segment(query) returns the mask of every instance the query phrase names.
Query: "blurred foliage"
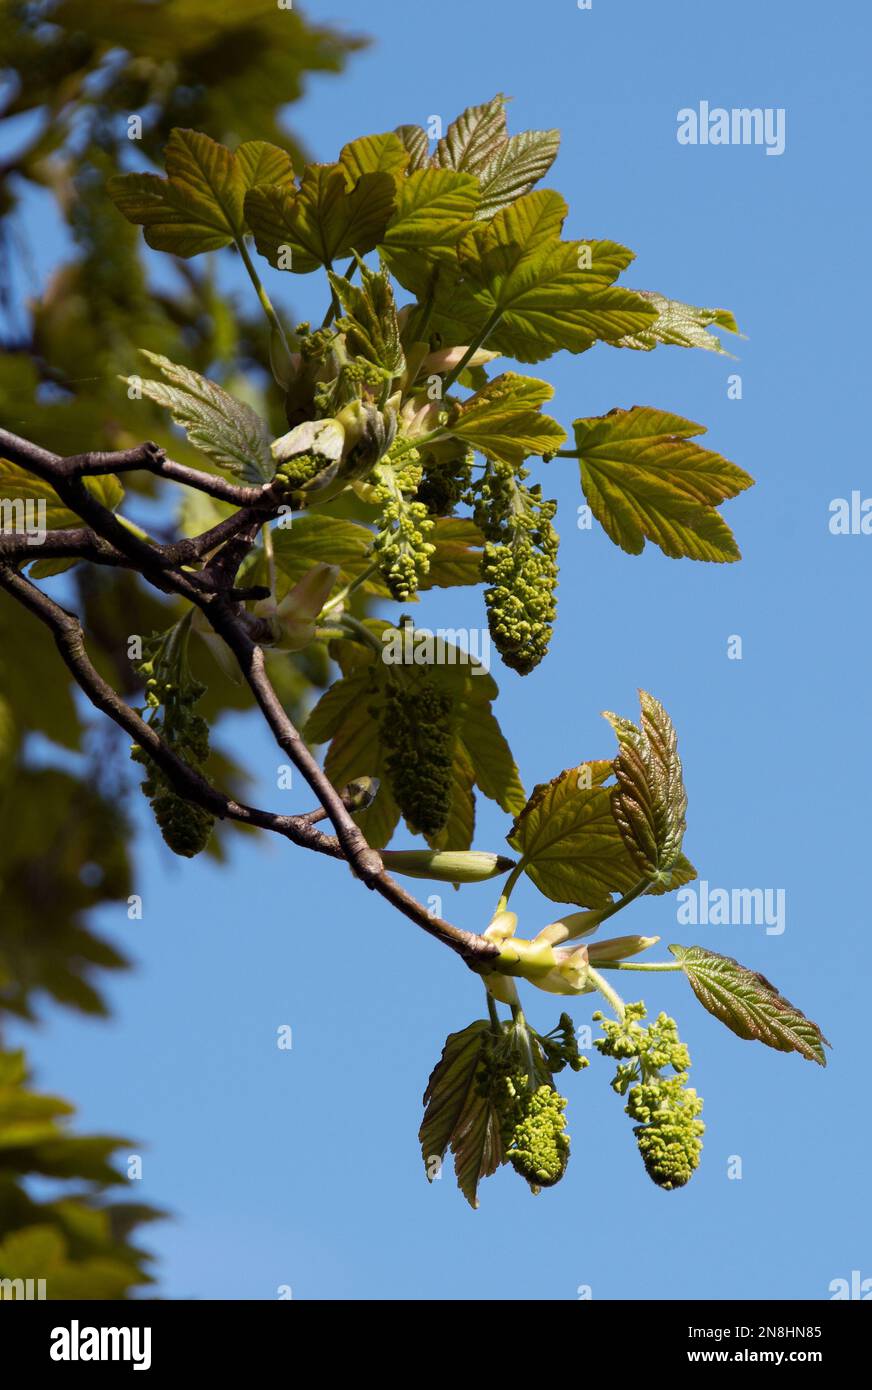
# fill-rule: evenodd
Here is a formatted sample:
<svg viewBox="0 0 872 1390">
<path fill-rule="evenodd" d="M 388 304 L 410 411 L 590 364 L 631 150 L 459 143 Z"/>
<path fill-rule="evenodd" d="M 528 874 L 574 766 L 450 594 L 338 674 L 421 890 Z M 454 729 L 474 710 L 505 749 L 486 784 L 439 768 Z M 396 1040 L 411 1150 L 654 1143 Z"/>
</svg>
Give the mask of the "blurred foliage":
<svg viewBox="0 0 872 1390">
<path fill-rule="evenodd" d="M 149 1256 L 129 1242 L 133 1228 L 161 1215 L 144 1204 L 109 1202 L 101 1194 L 126 1182 L 111 1161 L 125 1140 L 103 1136 L 72 1137 L 64 1127 L 73 1107 L 58 1098 L 37 1093 L 30 1089 L 23 1052 L 0 1052 L 0 1280 L 46 1280 L 46 1296 L 51 1299 L 125 1298 L 135 1288 L 153 1282 L 147 1271 Z M 59 1194 L 50 1200 L 36 1202 L 27 1190 L 26 1180 L 34 1175 L 56 1182 Z"/>
<path fill-rule="evenodd" d="M 110 6 L 96 0 L 0 0 L 0 271 L 0 422 L 58 454 L 126 447 L 152 437 L 182 462 L 204 462 L 147 401 L 130 401 L 119 376 L 142 370 L 135 348 L 144 347 L 218 376 L 266 412 L 261 389 L 269 370 L 269 342 L 254 306 L 242 312 L 217 286 L 215 257 L 196 267 L 180 262 L 153 285 L 137 231 L 123 221 L 105 195 L 106 179 L 131 167 L 160 167 L 168 131 L 175 125 L 202 125 L 233 143 L 254 136 L 276 140 L 300 159 L 304 151 L 282 120 L 282 107 L 300 97 L 308 72 L 338 72 L 363 41 L 310 22 L 298 8 L 282 10 L 271 0 L 134 0 Z M 82 704 L 47 632 L 4 597 L 0 602 L 0 1013 L 32 1020 L 45 997 L 92 1015 L 106 1014 L 100 975 L 128 962 L 90 923 L 91 910 L 111 903 L 123 914 L 134 879 L 126 798 L 138 779 L 128 760 L 128 739 Z M 21 1059 L 0 1052 L 0 1277 L 49 1277 L 49 1297 L 121 1297 L 146 1280 L 142 1255 L 127 1241 L 131 1226 L 151 1215 L 145 1207 L 94 1205 L 101 1188 L 122 1181 L 108 1163 L 117 1140 L 71 1140 L 57 1122 L 70 1108 L 27 1092 Z M 137 679 L 128 656 L 128 637 L 166 627 L 179 613 L 127 572 L 74 566 L 49 586 L 83 618 L 89 654 L 107 681 L 137 705 Z M 210 683 L 203 710 L 212 724 L 223 711 L 248 708 L 246 691 L 225 676 L 199 642 L 192 656 Z M 64 259 L 47 274 L 34 260 L 22 214 L 36 208 L 61 230 Z M 293 710 L 327 674 L 309 661 L 286 659 L 272 672 L 283 700 Z M 30 1197 L 24 1180 L 33 1173 L 86 1181 L 93 1189 L 47 1202 Z M 172 520 L 152 506 L 153 479 L 128 478 L 127 513 L 141 509 L 155 535 Z M 244 791 L 242 770 L 218 749 L 209 773 L 231 795 Z M 15 1136 L 27 1112 L 40 1113 L 42 1130 L 17 1142 Z M 203 529 L 219 518 L 207 508 L 187 528 Z M 138 140 L 129 139 L 131 115 L 142 118 Z M 222 837 L 214 835 L 210 853 L 223 856 Z"/>
</svg>

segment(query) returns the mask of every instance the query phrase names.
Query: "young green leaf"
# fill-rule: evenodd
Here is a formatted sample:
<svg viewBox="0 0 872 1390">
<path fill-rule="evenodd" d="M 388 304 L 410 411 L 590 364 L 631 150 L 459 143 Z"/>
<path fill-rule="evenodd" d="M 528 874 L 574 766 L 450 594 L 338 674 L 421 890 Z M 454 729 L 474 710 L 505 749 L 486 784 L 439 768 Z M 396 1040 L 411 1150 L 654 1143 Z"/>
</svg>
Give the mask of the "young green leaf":
<svg viewBox="0 0 872 1390">
<path fill-rule="evenodd" d="M 470 342 L 491 324 L 485 345 L 525 362 L 539 362 L 562 348 L 575 353 L 586 351 L 599 339 L 610 341 L 642 329 L 656 318 L 656 311 L 634 292 L 614 287 L 613 282 L 634 257 L 627 249 L 611 242 L 568 242 L 559 238 L 568 207 L 560 195 L 547 189 L 524 195 L 467 234 L 457 248 L 457 272 L 441 276 L 436 286 L 434 323 L 448 343 Z"/>
<path fill-rule="evenodd" d="M 171 131 L 165 151 L 166 178 L 147 173 L 116 175 L 107 182 L 107 192 L 128 221 L 143 226 L 147 245 L 185 258 L 226 246 L 242 235 L 244 229 L 243 204 L 248 175 L 259 170 L 262 162 L 275 172 L 279 166 L 275 156 L 266 156 L 263 149 L 248 149 L 240 161 L 226 148 L 198 131 L 176 128 Z M 262 147 L 264 142 L 251 142 Z M 287 164 L 281 166 L 286 174 Z"/>
<path fill-rule="evenodd" d="M 818 1026 L 787 1001 L 763 975 L 739 964 L 735 959 L 695 946 L 670 945 L 668 949 L 678 961 L 703 1007 L 742 1039 L 760 1041 L 773 1049 L 785 1052 L 796 1051 L 809 1060 L 826 1065 L 824 1046 L 829 1044 Z"/>
<path fill-rule="evenodd" d="M 488 219 L 501 209 L 525 194 L 548 172 L 558 153 L 560 142 L 560 131 L 553 129 L 546 131 L 527 131 L 512 136 L 478 171 L 481 187 L 481 199 L 477 216 L 481 219 Z"/>
<path fill-rule="evenodd" d="M 424 169 L 409 175 L 398 190 L 396 206 L 382 239 L 383 250 L 392 255 L 399 250 L 423 251 L 429 248 L 454 246 L 473 224 L 478 202 L 478 182 L 473 176 L 448 170 Z"/>
<path fill-rule="evenodd" d="M 731 532 L 714 506 L 750 487 L 754 481 L 742 469 L 691 441 L 688 437 L 705 432 L 703 427 L 677 416 L 646 407 L 634 407 L 629 410 L 615 410 L 604 416 L 575 420 L 573 426 L 579 455 L 582 488 L 592 511 L 614 543 L 630 554 L 642 553 L 646 538 L 655 542 L 667 556 L 718 562 L 738 560 L 741 555 Z"/>
<path fill-rule="evenodd" d="M 422 127 L 410 124 L 406 124 L 397 127 L 394 132 L 402 143 L 409 156 L 409 163 L 406 170 L 408 176 L 427 167 L 429 160 L 429 139 L 427 133 Z"/>
<path fill-rule="evenodd" d="M 373 533 L 367 527 L 342 518 L 315 513 L 308 513 L 294 518 L 292 527 L 276 527 L 273 532 L 274 555 L 278 574 L 277 595 L 279 599 L 318 563 L 338 565 L 340 572 L 336 587 L 342 587 L 360 578 L 370 567 Z M 387 587 L 374 575 L 365 581 L 362 587 L 365 592 L 382 597 L 388 597 Z"/>
<path fill-rule="evenodd" d="M 344 277 L 328 271 L 331 286 L 338 298 L 345 316 L 337 325 L 346 332 L 346 346 L 350 352 L 384 369 L 392 376 L 400 375 L 405 370 L 405 359 L 402 347 L 393 291 L 388 276 L 382 272 L 374 272 L 361 262 L 361 286 L 354 285 Z"/>
<path fill-rule="evenodd" d="M 430 539 L 435 548 L 430 557 L 429 569 L 419 584 L 420 589 L 478 584 L 481 580 L 482 549 L 485 539 L 473 520 L 462 517 L 441 517 L 436 519 Z"/>
<path fill-rule="evenodd" d="M 609 789 L 601 785 L 613 773 L 612 763 L 602 760 L 571 767 L 549 783 L 537 786 L 507 836 L 508 843 L 521 854 L 527 874 L 547 898 L 588 908 L 603 908 L 611 903 L 613 892 L 625 893 L 638 882 L 640 875 L 626 848 L 612 814 Z"/>
<path fill-rule="evenodd" d="M 541 413 L 539 407 L 553 396 L 553 388 L 546 382 L 508 372 L 491 381 L 461 406 L 457 415 L 446 427 L 453 436 L 464 440 L 489 458 L 504 462 L 517 469 L 528 455 L 554 452 L 565 442 L 566 434 L 560 425 L 550 417 Z"/>
<path fill-rule="evenodd" d="M 448 1036 L 441 1058 L 432 1072 L 423 1098 L 425 1113 L 419 1134 L 423 1159 L 428 1180 L 433 1180 L 449 1147 L 454 1156 L 458 1186 L 474 1210 L 478 1206 L 477 1191 L 479 1180 L 494 1173 L 506 1158 L 500 1131 L 499 1115 L 487 1096 L 476 1085 L 476 1076 L 485 1055 L 485 1044 L 491 1025 L 485 1020 L 478 1020 L 461 1031 Z"/>
<path fill-rule="evenodd" d="M 349 189 L 353 188 L 361 176 L 368 173 L 385 172 L 395 177 L 402 177 L 409 161 L 409 154 L 399 136 L 394 131 L 381 134 L 361 137 L 345 145 L 341 150 L 338 162 L 345 171 Z"/>
<path fill-rule="evenodd" d="M 439 167 L 472 173 L 480 176 L 507 142 L 505 105 L 506 98 L 498 93 L 490 102 L 466 109 L 449 127 L 444 137 L 438 142 L 434 158 Z"/>
<path fill-rule="evenodd" d="M 257 249 L 273 266 L 304 274 L 356 253 L 363 255 L 372 250 L 381 239 L 395 207 L 396 183 L 392 175 L 383 171 L 362 174 L 353 187 L 349 187 L 349 170 L 340 164 L 306 166 L 298 192 L 283 187 L 258 186 L 245 194 L 244 210 L 246 222 L 253 232 Z"/>
<path fill-rule="evenodd" d="M 639 295 L 655 307 L 658 316 L 654 322 L 640 332 L 618 340 L 611 346 L 649 351 L 659 344 L 698 348 L 730 356 L 716 335 L 708 331 L 712 325 L 738 336 L 739 329 L 734 316 L 727 310 L 702 308 L 669 299 L 655 292 L 638 291 Z"/>
<path fill-rule="evenodd" d="M 422 300 L 427 296 L 429 284 L 442 272 L 449 273 L 456 264 L 454 249 L 458 241 L 473 227 L 479 196 L 479 184 L 474 176 L 449 169 L 425 168 L 409 174 L 397 191 L 396 207 L 385 231 L 379 249 L 391 271 L 402 286 Z"/>
<path fill-rule="evenodd" d="M 137 379 L 142 394 L 156 403 L 169 409 L 175 422 L 184 429 L 192 445 L 210 457 L 222 468 L 251 482 L 265 482 L 274 476 L 275 468 L 266 427 L 251 407 L 232 396 L 215 383 L 189 368 L 172 362 L 158 354 L 142 349 L 143 355 L 159 369 L 163 380 Z"/>
<path fill-rule="evenodd" d="M 266 141 L 252 140 L 243 143 L 235 151 L 235 157 L 245 189 L 265 184 L 288 188 L 293 187 L 295 179 L 294 167 L 290 155 L 282 149 Z"/>
<path fill-rule="evenodd" d="M 0 457 L 0 495 L 7 504 L 3 514 L 3 525 L 11 532 L 28 531 L 37 520 L 47 531 L 82 526 L 81 518 L 67 508 L 50 484 L 15 463 Z M 108 474 L 84 478 L 85 485 L 93 497 L 112 512 L 117 508 L 124 494 L 124 489 L 117 476 Z M 44 504 L 44 513 L 28 514 L 28 502 L 38 508 Z M 19 502 L 23 505 L 19 508 L 15 506 Z"/>
<path fill-rule="evenodd" d="M 614 818 L 629 853 L 644 874 L 661 883 L 671 884 L 672 871 L 680 853 L 685 830 L 687 801 L 674 726 L 662 705 L 645 691 L 640 691 L 641 729 L 628 720 L 608 712 L 603 716 L 613 725 L 620 745 L 614 764 L 617 783 L 610 796 Z"/>
</svg>

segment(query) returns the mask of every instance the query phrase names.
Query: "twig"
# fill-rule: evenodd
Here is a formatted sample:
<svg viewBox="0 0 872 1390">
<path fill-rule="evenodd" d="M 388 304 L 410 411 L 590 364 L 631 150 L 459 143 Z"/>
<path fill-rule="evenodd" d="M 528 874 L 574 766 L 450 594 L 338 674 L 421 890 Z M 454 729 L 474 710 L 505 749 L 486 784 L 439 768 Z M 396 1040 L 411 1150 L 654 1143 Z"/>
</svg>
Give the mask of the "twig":
<svg viewBox="0 0 872 1390">
<path fill-rule="evenodd" d="M 8 563 L 0 563 L 0 587 L 51 630 L 61 657 L 87 698 L 142 746 L 180 794 L 219 817 L 279 833 L 296 844 L 331 857 L 349 861 L 364 881 L 417 925 L 456 952 L 472 969 L 485 973 L 499 952 L 490 942 L 434 916 L 381 868 L 380 858 L 368 845 L 332 785 L 316 764 L 282 708 L 264 672 L 262 653 L 236 624 L 226 620 L 223 635 L 251 648 L 247 656 L 254 691 L 281 745 L 294 759 L 337 827 L 337 839 L 322 834 L 307 817 L 280 816 L 245 805 L 226 796 L 181 760 L 154 730 L 103 680 L 86 654 L 83 629 L 77 617 L 60 606 Z"/>
</svg>

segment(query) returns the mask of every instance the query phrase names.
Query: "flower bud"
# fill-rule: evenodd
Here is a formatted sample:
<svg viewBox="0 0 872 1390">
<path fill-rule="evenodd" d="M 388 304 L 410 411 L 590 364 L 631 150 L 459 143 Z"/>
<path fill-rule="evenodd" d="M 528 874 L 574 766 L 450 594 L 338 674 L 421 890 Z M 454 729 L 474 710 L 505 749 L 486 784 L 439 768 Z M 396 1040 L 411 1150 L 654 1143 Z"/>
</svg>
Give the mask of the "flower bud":
<svg viewBox="0 0 872 1390">
<path fill-rule="evenodd" d="M 308 645 L 314 638 L 317 619 L 340 574 L 339 567 L 321 562 L 308 571 L 277 605 L 273 598 L 260 601 L 254 608 L 255 615 L 269 622 L 274 636 L 273 646 L 285 651 L 298 651 Z"/>
<path fill-rule="evenodd" d="M 564 941 L 589 935 L 596 931 L 600 921 L 601 913 L 595 910 L 588 910 L 568 914 L 543 928 L 535 939 L 557 945 Z"/>
<path fill-rule="evenodd" d="M 337 419 L 328 418 L 323 420 L 306 421 L 274 441 L 271 446 L 272 455 L 279 466 L 302 454 L 311 454 L 323 457 L 325 466 L 340 459 L 345 445 L 345 430 L 343 424 Z"/>
<path fill-rule="evenodd" d="M 555 967 L 544 975 L 531 981 L 538 987 L 547 992 L 562 995 L 572 995 L 591 992 L 594 987 L 588 983 L 588 947 L 582 946 L 570 951 L 564 950 L 554 950 Z"/>
<path fill-rule="evenodd" d="M 450 371 L 460 363 L 468 350 L 468 346 L 454 346 L 441 349 L 430 353 L 424 360 L 421 367 L 422 372 L 437 374 Z M 470 367 L 483 366 L 501 356 L 499 352 L 478 348 L 465 366 Z"/>
<path fill-rule="evenodd" d="M 594 966 L 603 962 L 614 962 L 638 954 L 659 942 L 660 936 L 645 936 L 630 935 L 621 937 L 608 939 L 591 944 L 587 949 L 590 963 Z"/>
<path fill-rule="evenodd" d="M 485 881 L 506 872 L 515 865 L 512 859 L 492 853 L 479 851 L 427 851 L 423 850 L 395 851 L 385 850 L 380 852 L 384 865 L 389 870 L 416 878 L 432 879 L 459 884 Z"/>
<path fill-rule="evenodd" d="M 438 428 L 444 407 L 441 401 L 432 401 L 422 396 L 416 396 L 406 402 L 401 411 L 399 422 L 404 439 L 414 440 L 427 435 Z"/>
<path fill-rule="evenodd" d="M 512 937 L 498 942 L 502 947 L 499 958 L 494 964 L 494 969 L 499 973 L 515 977 L 522 977 L 536 983 L 555 969 L 558 964 L 557 954 L 549 944 L 535 942 L 522 938 Z"/>
<path fill-rule="evenodd" d="M 381 783 L 378 778 L 367 776 L 361 776 L 348 783 L 344 791 L 345 804 L 349 810 L 356 811 L 368 808 L 375 799 Z"/>
<path fill-rule="evenodd" d="M 497 944 L 501 944 L 514 935 L 518 921 L 517 914 L 506 910 L 496 914 L 483 934 L 485 938 Z"/>
</svg>

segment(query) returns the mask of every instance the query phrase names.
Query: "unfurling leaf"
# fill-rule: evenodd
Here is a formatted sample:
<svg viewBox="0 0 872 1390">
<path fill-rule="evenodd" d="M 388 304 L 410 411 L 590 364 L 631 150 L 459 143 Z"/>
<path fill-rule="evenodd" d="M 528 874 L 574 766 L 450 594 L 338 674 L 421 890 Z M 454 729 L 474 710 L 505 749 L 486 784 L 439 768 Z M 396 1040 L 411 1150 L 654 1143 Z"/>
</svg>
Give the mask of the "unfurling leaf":
<svg viewBox="0 0 872 1390">
<path fill-rule="evenodd" d="M 597 761 L 566 770 L 550 783 L 536 787 L 523 811 L 519 814 L 507 839 L 509 844 L 522 855 L 527 874 L 546 897 L 559 902 L 570 902 L 586 908 L 600 908 L 610 905 L 613 892 L 625 893 L 639 881 L 639 871 L 627 851 L 611 811 L 610 790 L 600 784 L 613 773 L 609 761 Z"/>
<path fill-rule="evenodd" d="M 505 97 L 500 94 L 484 105 L 467 108 L 449 127 L 444 138 L 437 145 L 434 161 L 437 166 L 475 174 L 480 181 L 480 202 L 477 218 L 486 219 L 528 192 L 549 170 L 559 150 L 560 135 L 558 130 L 526 131 L 509 137 L 506 128 Z"/>
<path fill-rule="evenodd" d="M 615 243 L 602 241 L 561 241 L 561 231 L 568 209 L 563 197 L 551 190 L 538 190 L 524 196 L 499 211 L 490 221 L 480 222 L 460 241 L 451 273 L 442 273 L 436 285 L 433 325 L 450 343 L 470 342 L 492 323 L 485 345 L 525 362 L 539 362 L 562 348 L 576 354 L 587 350 L 598 340 L 612 341 L 645 328 L 656 318 L 656 310 L 635 292 L 613 286 L 618 275 L 634 259 L 631 252 Z"/>
<path fill-rule="evenodd" d="M 753 480 L 742 469 L 691 441 L 690 436 L 704 433 L 704 427 L 677 416 L 646 407 L 634 407 L 629 410 L 615 410 L 604 416 L 574 420 L 573 424 L 580 462 L 582 488 L 592 511 L 611 539 L 629 554 L 641 554 L 646 539 L 654 541 L 668 557 L 720 562 L 740 559 L 740 553 L 731 531 L 714 507 L 752 485 Z"/>
<path fill-rule="evenodd" d="M 220 467 L 252 482 L 264 482 L 273 477 L 275 470 L 266 426 L 248 405 L 232 396 L 218 385 L 189 368 L 172 362 L 160 355 L 143 349 L 143 354 L 160 371 L 163 381 L 144 379 L 139 382 L 142 393 L 150 400 L 169 409 L 175 422 L 184 429 L 191 444 L 213 459 Z"/>
<path fill-rule="evenodd" d="M 388 276 L 382 272 L 374 272 L 361 262 L 361 287 L 353 285 L 346 277 L 329 272 L 330 283 L 344 311 L 344 317 L 337 324 L 345 331 L 347 350 L 381 368 L 391 377 L 401 374 L 406 369 L 393 292 Z"/>
<path fill-rule="evenodd" d="M 429 160 L 429 139 L 426 131 L 420 126 L 406 124 L 397 127 L 394 133 L 398 136 L 409 156 L 409 163 L 406 171 L 408 175 L 426 168 Z"/>
<path fill-rule="evenodd" d="M 425 1168 L 429 1181 L 433 1180 L 449 1147 L 454 1155 L 458 1186 L 473 1208 L 478 1207 L 477 1190 L 479 1180 L 492 1174 L 505 1160 L 498 1113 L 487 1095 L 476 1086 L 476 1075 L 483 1061 L 490 1024 L 485 1020 L 478 1020 L 461 1031 L 448 1036 L 442 1055 L 431 1075 L 424 1096 L 425 1113 L 419 1134 Z"/>
<path fill-rule="evenodd" d="M 667 298 L 655 292 L 638 291 L 639 295 L 651 304 L 657 311 L 658 316 L 654 322 L 640 332 L 615 341 L 614 347 L 650 351 L 660 344 L 703 349 L 730 356 L 716 335 L 708 331 L 712 325 L 728 332 L 739 335 L 739 329 L 733 314 L 726 310 L 702 308 Z"/>
<path fill-rule="evenodd" d="M 784 1052 L 796 1051 L 809 1060 L 826 1065 L 824 1045 L 829 1046 L 819 1027 L 786 1000 L 764 976 L 741 965 L 734 959 L 697 946 L 689 947 L 670 945 L 669 950 L 680 964 L 702 1006 L 742 1039 L 760 1041 L 772 1048 Z"/>
<path fill-rule="evenodd" d="M 505 106 L 506 97 L 498 93 L 490 102 L 468 108 L 451 123 L 444 137 L 438 143 L 434 161 L 441 167 L 472 173 L 480 176 L 507 142 Z"/>
<path fill-rule="evenodd" d="M 481 197 L 477 218 L 482 219 L 489 218 L 502 208 L 528 192 L 548 172 L 559 150 L 560 134 L 557 129 L 545 131 L 526 131 L 510 137 L 478 172 L 481 184 Z"/>
<path fill-rule="evenodd" d="M 202 252 L 219 249 L 239 240 L 246 229 L 243 207 L 246 190 L 258 184 L 269 184 L 279 188 L 293 186 L 294 170 L 288 153 L 265 141 L 248 141 L 233 152 L 200 132 L 176 127 L 171 131 L 165 152 L 166 178 L 148 173 L 119 174 L 108 181 L 107 192 L 127 220 L 143 227 L 147 245 L 186 258 Z"/>
<path fill-rule="evenodd" d="M 631 722 L 606 711 L 605 716 L 612 725 L 621 746 L 613 764 L 618 783 L 611 793 L 612 813 L 627 849 L 644 874 L 666 885 L 671 884 L 672 870 L 678 859 L 686 826 L 687 801 L 674 726 L 662 705 L 645 691 L 640 691 L 641 729 Z"/>
<path fill-rule="evenodd" d="M 461 407 L 457 417 L 446 427 L 454 437 L 462 439 L 490 458 L 519 469 L 528 455 L 554 452 L 561 447 L 566 438 L 565 432 L 555 420 L 541 412 L 539 407 L 553 396 L 553 388 L 546 382 L 508 372 L 491 381 Z"/>
</svg>

